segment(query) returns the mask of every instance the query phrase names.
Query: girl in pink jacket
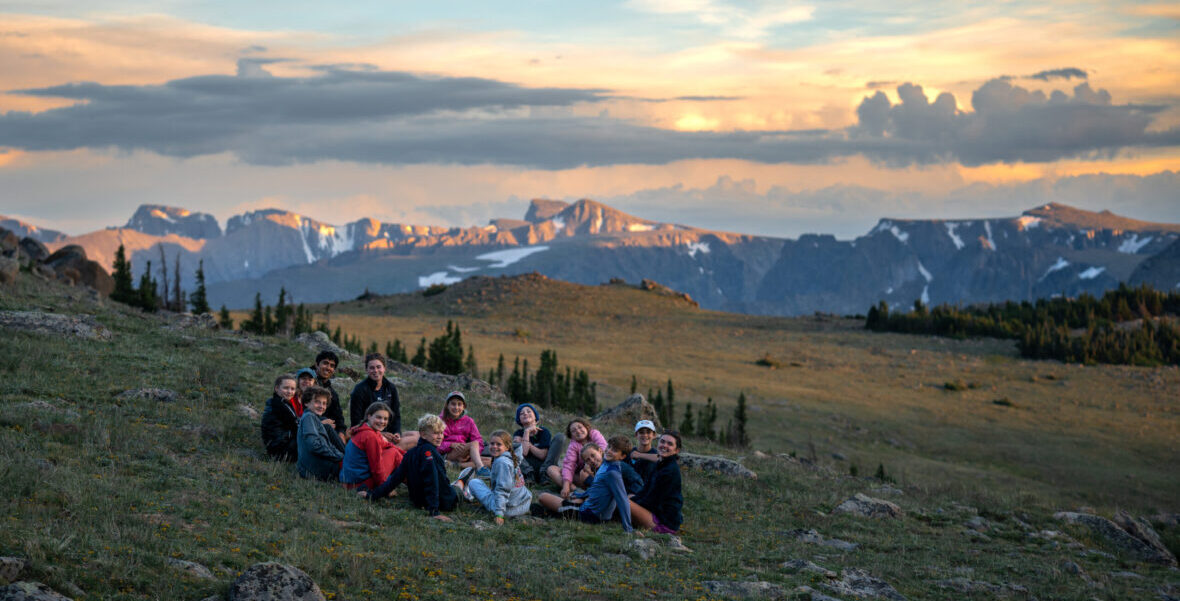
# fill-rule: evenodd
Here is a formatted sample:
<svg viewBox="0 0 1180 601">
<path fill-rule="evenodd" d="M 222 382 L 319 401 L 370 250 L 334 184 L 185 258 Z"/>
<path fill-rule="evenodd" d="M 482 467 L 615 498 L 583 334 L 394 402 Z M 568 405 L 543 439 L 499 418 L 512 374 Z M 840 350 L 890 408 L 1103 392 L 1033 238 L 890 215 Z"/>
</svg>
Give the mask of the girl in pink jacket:
<svg viewBox="0 0 1180 601">
<path fill-rule="evenodd" d="M 560 470 L 556 465 L 548 467 L 547 473 L 550 479 L 556 484 L 561 485 L 561 497 L 567 499 L 575 486 L 581 486 L 588 474 L 583 472 L 584 465 L 581 454 L 582 447 L 588 442 L 595 442 L 601 450 L 607 448 L 606 440 L 598 430 L 592 428 L 588 419 L 583 417 L 573 419 L 567 426 L 566 435 L 569 441 Z"/>
<path fill-rule="evenodd" d="M 465 396 L 460 391 L 453 391 L 448 396 L 441 417 L 446 427 L 442 442 L 438 446 L 439 452 L 444 454 L 447 460 L 457 462 L 463 467 L 472 467 L 479 476 L 490 477 L 491 473 L 483 464 L 480 454 L 483 441 L 477 426 L 473 419 L 465 414 L 466 406 Z"/>
</svg>

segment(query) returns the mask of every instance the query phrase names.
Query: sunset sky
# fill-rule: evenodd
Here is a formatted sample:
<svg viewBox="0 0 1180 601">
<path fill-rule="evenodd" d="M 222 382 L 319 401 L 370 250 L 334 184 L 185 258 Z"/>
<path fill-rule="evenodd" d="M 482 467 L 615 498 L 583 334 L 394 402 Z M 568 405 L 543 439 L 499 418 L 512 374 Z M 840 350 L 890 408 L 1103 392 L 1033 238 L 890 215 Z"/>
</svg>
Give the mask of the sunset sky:
<svg viewBox="0 0 1180 601">
<path fill-rule="evenodd" d="M 140 203 L 158 203 L 209 212 L 222 221 L 246 210 L 277 206 L 337 225 L 367 216 L 387 222 L 468 226 L 496 217 L 521 217 L 530 198 L 594 198 L 641 217 L 715 229 L 781 236 L 823 231 L 846 239 L 866 232 L 880 217 L 943 218 L 1008 216 L 1050 201 L 1156 221 L 1180 222 L 1180 4 L 1084 1 L 959 3 L 850 1 L 811 3 L 644 0 L 580 2 L 302 2 L 0 0 L 0 213 L 73 234 L 124 223 Z"/>
</svg>

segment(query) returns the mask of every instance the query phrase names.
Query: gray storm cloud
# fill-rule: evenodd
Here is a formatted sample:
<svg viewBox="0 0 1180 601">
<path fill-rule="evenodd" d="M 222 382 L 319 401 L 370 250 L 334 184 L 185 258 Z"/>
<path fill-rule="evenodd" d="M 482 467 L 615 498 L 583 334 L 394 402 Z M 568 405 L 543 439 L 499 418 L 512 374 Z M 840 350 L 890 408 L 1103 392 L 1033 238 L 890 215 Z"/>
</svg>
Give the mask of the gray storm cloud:
<svg viewBox="0 0 1180 601">
<path fill-rule="evenodd" d="M 857 109 L 857 124 L 845 130 L 791 131 L 684 132 L 649 127 L 602 112 L 594 117 L 574 116 L 569 108 L 620 100 L 608 90 L 572 88 L 532 88 L 484 78 L 430 77 L 363 66 L 321 66 L 305 77 L 274 77 L 264 69 L 277 59 L 247 58 L 239 62 L 237 75 L 212 75 L 173 80 L 161 85 L 125 86 L 79 83 L 16 91 L 21 94 L 77 100 L 77 104 L 36 113 L 9 112 L 0 116 L 0 146 L 34 151 L 97 148 L 149 151 L 169 156 L 186 157 L 229 152 L 252 164 L 275 165 L 332 160 L 382 164 L 496 164 L 551 169 L 618 164 L 662 164 L 683 159 L 726 158 L 771 163 L 817 163 L 859 154 L 885 164 L 903 165 L 958 161 L 968 164 L 1010 161 L 1050 161 L 1062 158 L 1109 156 L 1129 148 L 1179 145 L 1180 130 L 1151 131 L 1154 114 L 1165 107 L 1113 104 L 1110 94 L 1081 83 L 1070 93 L 1029 91 L 1000 78 L 986 83 L 972 94 L 972 111 L 960 111 L 953 96 L 945 92 L 930 102 L 920 86 L 908 82 L 897 87 L 899 102 L 894 105 L 882 91 L 864 98 Z M 730 98 L 712 95 L 709 102 Z"/>
</svg>

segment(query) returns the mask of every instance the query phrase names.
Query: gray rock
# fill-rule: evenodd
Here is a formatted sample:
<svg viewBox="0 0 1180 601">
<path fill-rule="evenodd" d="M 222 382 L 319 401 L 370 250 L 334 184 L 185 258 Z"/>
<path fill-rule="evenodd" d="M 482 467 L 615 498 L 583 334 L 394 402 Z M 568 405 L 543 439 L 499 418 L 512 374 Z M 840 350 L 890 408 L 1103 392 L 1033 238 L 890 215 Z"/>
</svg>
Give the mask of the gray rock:
<svg viewBox="0 0 1180 601">
<path fill-rule="evenodd" d="M 321 331 L 316 331 L 309 333 L 302 333 L 295 339 L 297 343 L 303 344 L 312 351 L 316 353 L 327 350 L 335 353 L 340 357 L 342 361 L 346 359 L 355 359 L 358 357 L 350 352 L 345 350 L 333 343 L 327 334 Z"/>
<path fill-rule="evenodd" d="M 112 332 L 100 324 L 92 316 L 84 315 L 66 315 L 36 311 L 0 311 L 0 327 L 43 333 L 58 334 L 92 340 L 111 340 Z"/>
<path fill-rule="evenodd" d="M 845 541 L 838 539 L 828 539 L 814 530 L 804 530 L 800 529 L 788 533 L 801 542 L 829 547 L 845 552 L 849 552 L 855 550 L 858 546 L 858 544 Z"/>
<path fill-rule="evenodd" d="M 897 488 L 885 485 L 886 486 L 878 486 L 870 489 L 871 493 L 879 495 L 900 496 L 904 494 L 902 490 Z"/>
<path fill-rule="evenodd" d="M 220 325 L 216 318 L 210 312 L 198 315 L 186 314 L 179 314 L 172 323 L 166 329 L 177 331 L 189 329 L 196 329 L 215 330 L 220 329 Z"/>
<path fill-rule="evenodd" d="M 41 242 L 31 237 L 26 236 L 20 240 L 19 247 L 21 253 L 34 263 L 38 263 L 44 261 L 50 254 L 46 246 Z"/>
<path fill-rule="evenodd" d="M 681 452 L 679 462 L 681 466 L 728 475 L 754 479 L 758 478 L 756 473 L 734 460 L 716 456 L 710 456 Z"/>
<path fill-rule="evenodd" d="M 936 581 L 932 583 L 938 587 L 963 593 L 986 593 L 997 599 L 1003 599 L 1012 598 L 1033 600 L 1037 599 L 1023 586 L 1009 583 L 997 584 L 980 581 L 976 581 L 966 578 L 952 578 L 952 579 Z"/>
<path fill-rule="evenodd" d="M 978 515 L 973 517 L 963 524 L 968 529 L 983 533 L 989 531 L 990 527 L 988 521 L 984 518 Z"/>
<path fill-rule="evenodd" d="M 240 413 L 247 418 L 251 420 L 259 420 L 260 416 L 259 412 L 254 408 L 247 404 L 242 403 L 244 404 L 240 404 L 238 408 Z"/>
<path fill-rule="evenodd" d="M 837 577 L 836 573 L 804 559 L 793 559 L 779 565 L 780 567 L 790 573 L 796 573 L 803 572 L 817 574 L 827 578 L 834 579 Z"/>
<path fill-rule="evenodd" d="M 59 278 L 77 284 L 85 285 L 97 290 L 104 296 L 108 296 L 114 289 L 114 280 L 99 263 L 88 259 L 84 248 L 78 245 L 68 245 L 59 249 L 44 260 L 43 264 L 53 269 Z"/>
<path fill-rule="evenodd" d="M 842 453 L 838 452 L 834 452 L 830 454 L 832 458 L 838 461 L 845 461 L 847 460 L 846 456 Z"/>
<path fill-rule="evenodd" d="M 648 560 L 658 554 L 659 550 L 659 543 L 649 538 L 638 538 L 631 541 L 631 546 L 641 559 Z"/>
<path fill-rule="evenodd" d="M 0 588 L 0 601 L 73 601 L 68 597 L 60 594 L 40 582 L 21 581 Z"/>
<path fill-rule="evenodd" d="M 6 228 L 0 227 L 0 254 L 9 255 L 13 254 L 19 249 L 19 236 L 14 232 Z"/>
<path fill-rule="evenodd" d="M 836 594 L 853 596 L 859 598 L 880 598 L 892 601 L 906 601 L 906 597 L 902 595 L 890 585 L 859 568 L 850 568 L 841 571 L 841 579 L 836 581 L 822 583 L 820 586 Z"/>
<path fill-rule="evenodd" d="M 216 579 L 212 572 L 206 567 L 198 563 L 181 559 L 169 558 L 166 563 L 174 569 L 188 576 L 199 579 L 215 580 Z"/>
<path fill-rule="evenodd" d="M 706 593 L 710 596 L 716 596 L 732 598 L 754 599 L 781 598 L 785 596 L 786 592 L 782 587 L 776 584 L 762 581 L 703 581 L 702 585 Z"/>
<path fill-rule="evenodd" d="M 1054 515 L 1054 518 L 1068 523 L 1081 525 L 1089 529 L 1091 533 L 1101 538 L 1119 551 L 1137 560 L 1168 566 L 1177 566 L 1177 559 L 1159 541 L 1158 537 L 1147 523 L 1125 516 L 1124 520 L 1132 529 L 1131 533 L 1109 519 L 1086 513 L 1060 512 Z M 1137 537 L 1142 535 L 1145 539 Z"/>
<path fill-rule="evenodd" d="M 843 600 L 826 595 L 807 586 L 800 586 L 795 589 L 795 592 L 807 595 L 803 598 L 812 601 L 841 601 Z"/>
<path fill-rule="evenodd" d="M 482 531 L 491 530 L 496 527 L 491 524 L 482 520 L 476 520 L 471 523 L 472 528 L 478 531 Z"/>
<path fill-rule="evenodd" d="M 178 400 L 178 395 L 173 391 L 167 389 L 157 388 L 147 388 L 143 389 L 135 389 L 127 390 L 119 394 L 117 398 L 121 400 L 143 400 L 161 402 L 174 402 Z"/>
<path fill-rule="evenodd" d="M 684 553 L 692 553 L 692 550 L 683 544 L 682 539 L 678 536 L 668 536 L 667 546 L 670 551 Z"/>
<path fill-rule="evenodd" d="M 845 501 L 835 508 L 832 513 L 840 513 L 873 518 L 894 518 L 899 517 L 904 513 L 899 506 L 891 502 L 867 496 L 858 492 L 855 496 Z"/>
<path fill-rule="evenodd" d="M 267 562 L 253 565 L 242 573 L 231 585 L 228 596 L 229 601 L 326 601 L 323 593 L 307 574 L 297 568 L 274 562 Z"/>
<path fill-rule="evenodd" d="M 595 415 L 592 419 L 595 423 L 603 423 L 608 422 L 633 427 L 636 422 L 645 419 L 650 420 L 655 424 L 657 433 L 661 430 L 660 423 L 654 407 L 640 394 L 636 393 L 631 395 L 622 402 L 615 406 L 604 410 Z"/>
<path fill-rule="evenodd" d="M 28 568 L 29 564 L 27 559 L 16 557 L 0 557 L 0 583 L 6 584 L 18 580 L 23 571 Z"/>
<path fill-rule="evenodd" d="M 15 282 L 19 276 L 20 264 L 16 258 L 0 256 L 0 284 L 10 284 Z"/>
<path fill-rule="evenodd" d="M 1115 515 L 1113 521 L 1122 529 L 1132 536 L 1153 548 L 1165 565 L 1177 566 L 1177 559 L 1172 553 L 1162 542 L 1158 534 L 1146 519 L 1140 518 L 1135 518 L 1125 511 L 1120 509 Z"/>
</svg>

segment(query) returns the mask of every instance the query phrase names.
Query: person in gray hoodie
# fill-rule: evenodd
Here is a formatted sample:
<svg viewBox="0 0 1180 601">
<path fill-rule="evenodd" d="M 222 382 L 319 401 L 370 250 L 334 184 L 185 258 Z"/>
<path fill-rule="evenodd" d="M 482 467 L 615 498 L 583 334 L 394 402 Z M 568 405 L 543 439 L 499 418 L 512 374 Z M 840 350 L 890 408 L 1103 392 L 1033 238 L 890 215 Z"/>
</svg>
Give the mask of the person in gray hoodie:
<svg viewBox="0 0 1180 601">
<path fill-rule="evenodd" d="M 301 477 L 329 481 L 337 480 L 344 454 L 344 443 L 338 435 L 320 420 L 333 398 L 329 390 L 318 386 L 313 386 L 303 391 L 302 400 L 305 410 L 299 421 L 297 434 L 298 446 L 297 471 Z"/>
<path fill-rule="evenodd" d="M 457 491 L 468 500 L 476 500 L 486 509 L 493 514 L 497 525 L 503 524 L 506 517 L 513 517 L 528 514 L 533 495 L 526 486 L 520 470 L 519 459 L 512 449 L 512 439 L 506 430 L 497 430 L 488 437 L 488 451 L 493 458 L 491 469 L 492 479 L 492 487 L 478 478 L 470 478 L 474 468 L 467 468 L 453 484 Z"/>
</svg>

